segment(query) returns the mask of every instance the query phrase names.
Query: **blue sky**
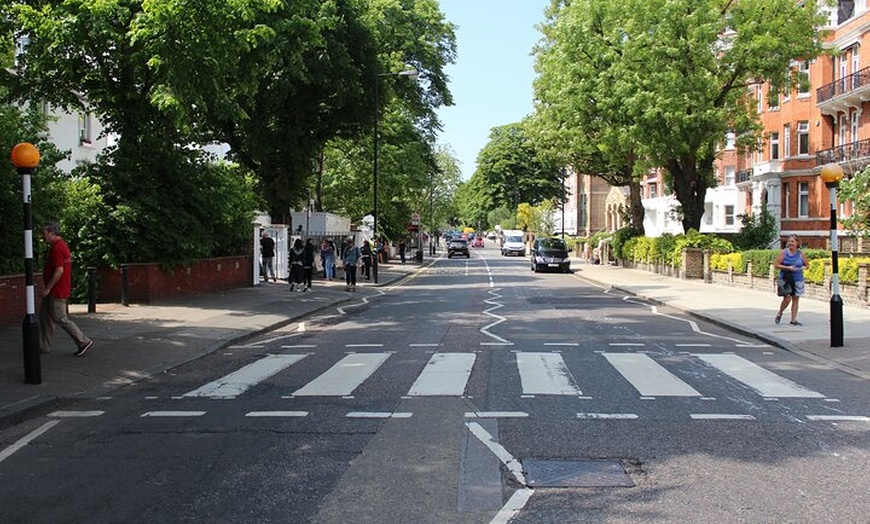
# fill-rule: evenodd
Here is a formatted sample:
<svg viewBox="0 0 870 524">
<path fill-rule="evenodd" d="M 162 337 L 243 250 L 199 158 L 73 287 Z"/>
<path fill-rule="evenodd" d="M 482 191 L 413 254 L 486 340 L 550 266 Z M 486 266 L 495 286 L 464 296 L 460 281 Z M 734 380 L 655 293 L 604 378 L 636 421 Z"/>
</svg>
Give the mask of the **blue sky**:
<svg viewBox="0 0 870 524">
<path fill-rule="evenodd" d="M 458 26 L 456 32 L 458 52 L 456 62 L 446 70 L 455 105 L 438 111 L 444 129 L 439 137 L 439 143 L 450 146 L 459 161 L 463 179 L 467 180 L 475 171 L 477 154 L 488 142 L 491 128 L 519 121 L 533 110 L 534 59 L 530 53 L 541 35 L 534 27 L 543 20 L 543 12 L 550 0 L 440 0 L 441 9 L 447 20 Z"/>
</svg>

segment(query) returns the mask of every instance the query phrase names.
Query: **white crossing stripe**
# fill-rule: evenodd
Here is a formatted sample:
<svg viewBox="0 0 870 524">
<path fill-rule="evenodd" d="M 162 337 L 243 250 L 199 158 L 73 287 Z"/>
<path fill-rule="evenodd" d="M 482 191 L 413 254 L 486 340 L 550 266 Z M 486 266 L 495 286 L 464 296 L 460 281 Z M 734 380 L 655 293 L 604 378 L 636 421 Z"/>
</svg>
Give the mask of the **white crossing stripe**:
<svg viewBox="0 0 870 524">
<path fill-rule="evenodd" d="M 245 417 L 288 417 L 292 418 L 299 417 L 308 417 L 308 411 L 253 411 L 245 414 Z"/>
<path fill-rule="evenodd" d="M 748 420 L 753 421 L 757 419 L 754 416 L 746 414 L 724 414 L 707 413 L 703 414 L 690 414 L 690 418 L 694 420 Z"/>
<path fill-rule="evenodd" d="M 203 416 L 207 413 L 204 411 L 150 411 L 144 413 L 139 416 L 142 417 L 198 417 Z"/>
<path fill-rule="evenodd" d="M 632 385 L 642 396 L 680 396 L 701 397 L 700 393 L 656 362 L 646 354 L 626 353 L 603 353 L 603 355 Z"/>
<path fill-rule="evenodd" d="M 102 415 L 106 412 L 102 411 L 66 411 L 62 410 L 60 411 L 56 411 L 48 414 L 49 417 L 62 418 L 85 417 L 97 417 Z"/>
<path fill-rule="evenodd" d="M 870 417 L 866 416 L 835 415 L 807 415 L 807 419 L 811 421 L 845 421 L 866 422 L 870 422 Z"/>
<path fill-rule="evenodd" d="M 345 357 L 320 376 L 302 388 L 294 392 L 292 396 L 348 396 L 371 375 L 390 357 L 391 353 L 354 353 Z"/>
<path fill-rule="evenodd" d="M 471 373 L 476 357 L 475 353 L 434 353 L 428 363 L 408 392 L 408 396 L 462 396 Z"/>
<path fill-rule="evenodd" d="M 750 387 L 765 397 L 822 398 L 823 394 L 808 389 L 763 368 L 739 356 L 731 354 L 697 354 L 696 356 L 705 362 Z"/>
<path fill-rule="evenodd" d="M 516 352 L 516 358 L 517 366 L 519 371 L 523 390 L 522 393 L 528 395 L 582 395 L 581 391 L 575 382 L 561 355 L 557 353 Z"/>
<path fill-rule="evenodd" d="M 292 365 L 306 357 L 307 355 L 290 354 L 292 355 L 270 355 L 241 368 L 234 372 L 194 390 L 184 394 L 183 397 L 235 398 L 243 393 L 252 386 Z"/>
</svg>

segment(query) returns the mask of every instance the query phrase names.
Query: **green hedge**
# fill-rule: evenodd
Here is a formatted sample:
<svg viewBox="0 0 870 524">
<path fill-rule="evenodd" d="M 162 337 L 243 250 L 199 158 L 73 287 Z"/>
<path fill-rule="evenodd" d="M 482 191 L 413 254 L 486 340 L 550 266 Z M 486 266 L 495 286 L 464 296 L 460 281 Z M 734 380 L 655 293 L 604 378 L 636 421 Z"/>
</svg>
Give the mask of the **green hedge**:
<svg viewBox="0 0 870 524">
<path fill-rule="evenodd" d="M 727 254 L 713 254 L 711 258 L 711 269 L 718 271 L 727 271 L 729 261 L 735 273 L 745 273 L 748 261 L 753 261 L 753 275 L 766 278 L 769 274 L 769 269 L 780 254 L 780 250 L 751 250 Z M 804 271 L 805 280 L 811 283 L 820 284 L 824 283 L 826 272 L 830 273 L 831 259 L 831 255 L 829 251 L 814 249 L 802 250 L 806 254 L 809 264 L 808 268 Z M 859 258 L 838 258 L 838 266 L 839 278 L 842 283 L 856 284 L 858 280 L 858 270 L 860 264 L 870 264 L 870 258 L 861 257 Z"/>
</svg>

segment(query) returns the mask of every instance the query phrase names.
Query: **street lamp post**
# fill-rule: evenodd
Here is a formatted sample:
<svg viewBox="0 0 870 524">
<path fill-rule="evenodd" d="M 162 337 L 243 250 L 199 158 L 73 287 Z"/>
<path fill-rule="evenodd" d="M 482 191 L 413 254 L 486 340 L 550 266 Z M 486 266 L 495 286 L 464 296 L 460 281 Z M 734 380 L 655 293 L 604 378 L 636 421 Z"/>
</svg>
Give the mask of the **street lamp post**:
<svg viewBox="0 0 870 524">
<path fill-rule="evenodd" d="M 373 236 L 376 241 L 378 234 L 378 162 L 379 140 L 379 90 L 380 78 L 386 76 L 405 76 L 414 80 L 418 77 L 419 73 L 416 67 L 396 73 L 382 73 L 375 75 L 374 94 L 374 109 L 373 148 Z M 378 264 L 379 253 L 375 253 L 372 263 L 372 275 L 374 284 L 378 284 Z"/>
<path fill-rule="evenodd" d="M 23 333 L 23 343 L 25 382 L 29 384 L 41 384 L 41 366 L 39 350 L 39 333 L 38 318 L 35 311 L 35 300 L 33 270 L 33 244 L 31 198 L 31 174 L 39 164 L 40 156 L 38 149 L 34 145 L 24 142 L 14 146 L 11 153 L 11 159 L 18 172 L 22 176 L 23 186 L 25 267 L 26 301 L 27 312 L 22 325 Z"/>
<path fill-rule="evenodd" d="M 830 301 L 830 313 L 831 347 L 842 347 L 844 338 L 843 331 L 843 303 L 840 293 L 838 270 L 838 249 L 836 208 L 837 204 L 836 190 L 843 176 L 843 168 L 837 163 L 826 164 L 821 169 L 821 177 L 830 193 L 830 240 L 832 256 L 832 295 Z"/>
</svg>

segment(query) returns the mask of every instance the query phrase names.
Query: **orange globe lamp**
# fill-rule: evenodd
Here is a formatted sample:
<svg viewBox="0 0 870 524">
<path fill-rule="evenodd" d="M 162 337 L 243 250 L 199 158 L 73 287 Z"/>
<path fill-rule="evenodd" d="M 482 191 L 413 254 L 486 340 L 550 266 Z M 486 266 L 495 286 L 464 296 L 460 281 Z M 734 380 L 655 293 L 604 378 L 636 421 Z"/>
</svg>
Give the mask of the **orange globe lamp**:
<svg viewBox="0 0 870 524">
<path fill-rule="evenodd" d="M 17 168 L 31 169 L 35 168 L 39 165 L 40 157 L 39 151 L 32 143 L 23 142 L 14 146 L 11 153 L 11 158 L 13 165 Z"/>
</svg>

